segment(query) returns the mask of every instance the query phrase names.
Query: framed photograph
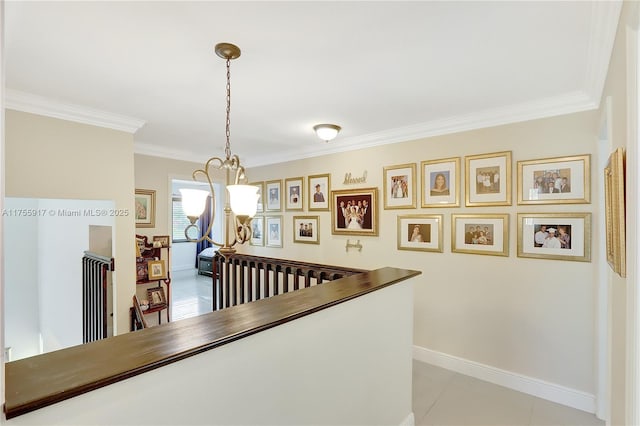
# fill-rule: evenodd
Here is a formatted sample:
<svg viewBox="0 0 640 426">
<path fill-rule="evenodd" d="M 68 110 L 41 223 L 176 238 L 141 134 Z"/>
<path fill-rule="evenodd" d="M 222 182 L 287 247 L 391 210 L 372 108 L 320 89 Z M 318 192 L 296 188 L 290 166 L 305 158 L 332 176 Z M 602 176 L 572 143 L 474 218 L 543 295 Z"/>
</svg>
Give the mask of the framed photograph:
<svg viewBox="0 0 640 426">
<path fill-rule="evenodd" d="M 622 148 L 618 148 L 610 156 L 607 164 L 604 170 L 606 237 L 606 247 L 607 261 L 612 269 L 622 277 L 626 277 L 626 246 L 625 199 L 625 171 L 624 152 Z"/>
<path fill-rule="evenodd" d="M 295 178 L 291 178 L 285 179 L 285 184 L 286 204 L 286 210 L 290 211 L 293 210 L 303 210 L 304 206 L 303 202 L 304 194 L 304 177 L 297 177 Z"/>
<path fill-rule="evenodd" d="M 144 282 L 148 281 L 148 267 L 147 260 L 143 258 L 139 258 L 136 262 L 136 281 L 139 282 Z"/>
<path fill-rule="evenodd" d="M 263 197 L 264 187 L 264 183 L 265 182 L 261 181 L 259 182 L 255 182 L 248 184 L 250 185 L 258 187 L 258 193 L 257 208 L 256 212 L 263 212 L 264 210 Z"/>
<path fill-rule="evenodd" d="M 378 217 L 377 208 L 378 188 L 359 188 L 361 189 L 335 190 L 331 190 L 332 206 L 332 234 L 349 235 L 365 235 L 378 236 Z"/>
<path fill-rule="evenodd" d="M 319 175 L 312 175 L 308 177 L 308 211 L 326 211 L 330 210 L 329 198 L 330 184 L 330 174 L 323 174 Z"/>
<path fill-rule="evenodd" d="M 544 259 L 579 261 L 590 262 L 591 258 L 591 213 L 555 213 L 533 214 L 518 213 L 518 239 L 517 256 Z"/>
<path fill-rule="evenodd" d="M 280 180 L 274 180 L 265 182 L 265 196 L 267 197 L 264 211 L 282 211 L 282 201 L 281 197 L 282 181 Z"/>
<path fill-rule="evenodd" d="M 151 228 L 155 227 L 155 208 L 156 192 L 155 190 L 135 189 L 135 223 L 137 228 Z"/>
<path fill-rule="evenodd" d="M 399 165 L 384 167 L 383 171 L 384 187 L 384 209 L 397 209 L 416 208 L 416 183 L 415 179 L 416 171 L 416 164 L 404 164 Z"/>
<path fill-rule="evenodd" d="M 160 287 L 147 288 L 147 299 L 149 302 L 149 310 L 156 307 L 165 306 L 167 303 L 166 296 L 163 288 Z"/>
<path fill-rule="evenodd" d="M 153 243 L 158 242 L 160 243 L 162 248 L 168 248 L 170 245 L 171 237 L 168 235 L 166 235 L 161 236 L 153 236 Z"/>
<path fill-rule="evenodd" d="M 250 240 L 250 244 L 254 246 L 264 246 L 264 216 L 255 216 L 251 221 L 251 226 L 252 232 Z"/>
<path fill-rule="evenodd" d="M 550 158 L 517 162 L 517 186 L 518 204 L 569 204 L 590 203 L 590 154 L 577 156 Z"/>
<path fill-rule="evenodd" d="M 425 208 L 430 207 L 459 207 L 460 203 L 460 157 L 427 161 L 421 161 L 421 168 L 422 194 L 422 202 L 421 207 Z"/>
<path fill-rule="evenodd" d="M 509 214 L 452 214 L 452 252 L 504 256 L 509 256 L 508 242 Z"/>
<path fill-rule="evenodd" d="M 282 222 L 282 216 L 265 216 L 265 225 L 267 234 L 266 237 L 266 246 L 271 247 L 283 247 Z"/>
<path fill-rule="evenodd" d="M 166 265 L 164 260 L 148 260 L 148 276 L 149 280 L 155 280 L 166 279 L 167 277 L 166 269 Z"/>
<path fill-rule="evenodd" d="M 502 206 L 511 205 L 512 201 L 511 196 L 511 151 L 500 152 L 487 154 L 468 156 L 465 157 L 465 170 L 466 174 L 465 189 L 465 205 L 469 207 L 472 206 Z"/>
<path fill-rule="evenodd" d="M 406 215 L 397 217 L 397 246 L 398 250 L 411 250 L 422 251 L 443 252 L 443 215 Z"/>
<path fill-rule="evenodd" d="M 319 216 L 293 216 L 293 239 L 294 243 L 300 243 L 319 244 Z"/>
</svg>

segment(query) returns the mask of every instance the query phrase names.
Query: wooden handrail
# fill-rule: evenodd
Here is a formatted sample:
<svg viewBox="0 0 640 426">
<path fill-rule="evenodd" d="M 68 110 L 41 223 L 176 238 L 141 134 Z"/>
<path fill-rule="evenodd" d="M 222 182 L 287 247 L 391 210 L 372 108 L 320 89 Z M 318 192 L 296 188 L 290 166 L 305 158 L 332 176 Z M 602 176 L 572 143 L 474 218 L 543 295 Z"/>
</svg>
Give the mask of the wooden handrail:
<svg viewBox="0 0 640 426">
<path fill-rule="evenodd" d="M 320 285 L 203 315 L 165 324 L 118 336 L 11 362 L 5 363 L 5 414 L 8 419 L 82 394 L 87 392 L 152 370 L 288 322 L 353 299 L 416 276 L 422 272 L 392 268 L 381 268 Z"/>
<path fill-rule="evenodd" d="M 213 271 L 213 288 L 212 293 L 213 311 L 293 291 L 360 273 L 367 270 L 339 266 L 327 265 L 292 260 L 257 256 L 237 253 L 225 256 L 216 253 L 212 261 Z"/>
</svg>

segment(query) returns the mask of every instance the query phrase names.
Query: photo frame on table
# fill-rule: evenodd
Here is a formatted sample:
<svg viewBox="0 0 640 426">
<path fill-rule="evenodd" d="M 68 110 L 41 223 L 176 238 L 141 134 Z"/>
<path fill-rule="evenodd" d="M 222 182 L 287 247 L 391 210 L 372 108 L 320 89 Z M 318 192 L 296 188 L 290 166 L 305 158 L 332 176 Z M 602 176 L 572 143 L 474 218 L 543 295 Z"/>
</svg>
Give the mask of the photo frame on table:
<svg viewBox="0 0 640 426">
<path fill-rule="evenodd" d="M 298 243 L 319 244 L 319 237 L 320 233 L 319 224 L 319 216 L 293 216 L 293 239 L 294 243 Z"/>
<path fill-rule="evenodd" d="M 264 246 L 264 216 L 254 216 L 251 221 L 251 226 L 252 232 L 250 240 L 250 245 L 257 246 Z"/>
<path fill-rule="evenodd" d="M 332 234 L 341 235 L 363 235 L 378 236 L 378 188 L 358 188 L 360 189 L 336 190 L 331 190 L 332 230 Z"/>
<path fill-rule="evenodd" d="M 139 189 L 135 189 L 135 215 L 134 213 L 136 228 L 151 228 L 155 227 L 155 216 L 156 192 L 155 190 Z"/>
<path fill-rule="evenodd" d="M 511 205 L 512 201 L 511 194 L 511 151 L 500 152 L 469 156 L 465 156 L 465 172 L 466 176 L 465 185 L 465 205 L 468 207 L 481 206 L 504 206 Z"/>
<path fill-rule="evenodd" d="M 626 234 L 625 211 L 625 163 L 624 152 L 622 148 L 617 148 L 610 156 L 607 164 L 604 170 L 605 210 L 606 234 L 606 248 L 607 262 L 614 271 L 622 277 L 626 277 Z"/>
<path fill-rule="evenodd" d="M 321 174 L 317 175 L 312 175 L 308 176 L 308 211 L 330 211 L 330 203 L 329 196 L 331 187 L 330 180 L 330 174 Z"/>
<path fill-rule="evenodd" d="M 277 216 L 265 216 L 265 230 L 266 234 L 265 245 L 268 247 L 283 247 L 283 237 L 282 220 L 282 216 L 281 215 Z"/>
<path fill-rule="evenodd" d="M 166 305 L 167 303 L 166 296 L 164 290 L 164 288 L 160 287 L 147 288 L 147 299 L 149 302 L 149 309 Z"/>
<path fill-rule="evenodd" d="M 160 236 L 153 236 L 153 241 L 154 243 L 159 242 L 162 248 L 167 248 L 170 246 L 171 236 L 167 235 L 164 235 Z"/>
<path fill-rule="evenodd" d="M 416 208 L 416 164 L 402 164 L 400 165 L 388 166 L 383 168 L 384 209 L 401 209 Z"/>
<path fill-rule="evenodd" d="M 257 182 L 249 183 L 249 185 L 258 187 L 258 192 L 257 207 L 256 211 L 259 212 L 263 212 L 264 210 L 264 203 L 263 199 L 264 187 L 264 181 L 259 181 L 261 182 Z"/>
<path fill-rule="evenodd" d="M 591 213 L 579 213 L 518 213 L 518 239 L 517 256 L 543 259 L 591 262 Z"/>
<path fill-rule="evenodd" d="M 443 215 L 399 215 L 397 218 L 397 250 L 408 250 L 438 252 L 443 252 Z"/>
<path fill-rule="evenodd" d="M 517 188 L 518 204 L 579 204 L 590 203 L 590 154 L 583 155 L 551 158 L 523 161 L 517 161 Z"/>
<path fill-rule="evenodd" d="M 460 157 L 455 157 L 421 162 L 422 200 L 421 207 L 425 208 L 432 207 L 460 207 Z"/>
<path fill-rule="evenodd" d="M 167 277 L 166 265 L 165 261 L 161 259 L 162 260 L 150 260 L 146 263 L 148 263 L 148 277 L 149 281 L 154 280 L 166 279 Z"/>
<path fill-rule="evenodd" d="M 296 177 L 294 178 L 289 178 L 285 179 L 285 189 L 284 194 L 286 197 L 285 207 L 286 206 L 286 211 L 303 210 L 304 206 L 304 177 Z"/>
<path fill-rule="evenodd" d="M 265 211 L 282 211 L 282 180 L 273 180 L 271 181 L 265 181 L 265 193 L 263 199 L 266 197 L 264 208 Z"/>
<path fill-rule="evenodd" d="M 508 233 L 509 227 L 509 214 L 452 214 L 452 238 L 451 242 L 452 246 L 452 252 L 463 253 L 502 256 L 509 256 L 509 251 L 508 245 L 509 237 Z"/>
</svg>

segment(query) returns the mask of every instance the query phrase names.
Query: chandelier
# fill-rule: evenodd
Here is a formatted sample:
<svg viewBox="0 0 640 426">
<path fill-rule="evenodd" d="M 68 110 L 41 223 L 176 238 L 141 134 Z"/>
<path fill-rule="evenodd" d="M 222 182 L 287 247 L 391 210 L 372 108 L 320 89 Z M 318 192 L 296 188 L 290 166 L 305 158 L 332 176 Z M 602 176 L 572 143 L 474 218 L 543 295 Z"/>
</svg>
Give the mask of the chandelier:
<svg viewBox="0 0 640 426">
<path fill-rule="evenodd" d="M 209 158 L 202 169 L 195 170 L 192 175 L 194 181 L 202 182 L 197 178 L 201 175 L 205 177 L 211 192 L 197 189 L 180 189 L 183 209 L 191 224 L 185 230 L 185 236 L 188 242 L 200 242 L 206 240 L 212 244 L 219 247 L 218 252 L 224 256 L 235 253 L 234 247 L 237 243 L 242 244 L 249 240 L 251 236 L 250 221 L 257 211 L 258 187 L 248 185 L 244 167 L 240 163 L 239 156 L 231 154 L 230 141 L 230 61 L 239 57 L 241 52 L 237 46 L 227 43 L 220 43 L 215 46 L 215 53 L 220 57 L 226 60 L 227 79 L 226 88 L 226 135 L 225 158 L 213 157 Z M 226 187 L 228 194 L 225 205 L 224 243 L 219 243 L 213 240 L 210 236 L 215 217 L 215 193 L 211 176 L 209 170 L 224 170 L 226 174 Z M 192 228 L 200 231 L 196 222 L 205 210 L 205 204 L 210 193 L 214 204 L 212 209 L 208 229 L 198 239 L 188 236 Z"/>
</svg>

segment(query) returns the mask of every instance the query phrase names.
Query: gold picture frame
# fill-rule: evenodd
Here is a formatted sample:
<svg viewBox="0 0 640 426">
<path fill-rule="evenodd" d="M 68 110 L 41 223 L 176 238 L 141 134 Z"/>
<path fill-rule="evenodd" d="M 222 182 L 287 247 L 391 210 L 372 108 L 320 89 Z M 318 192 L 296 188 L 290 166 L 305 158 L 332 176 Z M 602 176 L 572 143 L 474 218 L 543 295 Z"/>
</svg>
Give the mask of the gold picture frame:
<svg viewBox="0 0 640 426">
<path fill-rule="evenodd" d="M 378 236 L 378 188 L 358 188 L 360 189 L 338 190 L 331 190 L 332 208 L 332 234 L 339 235 L 361 235 Z"/>
<path fill-rule="evenodd" d="M 283 247 L 283 218 L 281 214 L 277 216 L 265 216 L 265 246 L 270 247 L 275 247 L 279 248 Z"/>
<path fill-rule="evenodd" d="M 155 228 L 156 190 L 139 189 L 135 189 L 135 222 L 136 228 Z"/>
<path fill-rule="evenodd" d="M 607 261 L 614 272 L 625 278 L 626 276 L 626 233 L 625 210 L 625 161 L 624 150 L 618 147 L 610 156 L 604 171 L 605 207 L 606 233 L 606 249 Z"/>
<path fill-rule="evenodd" d="M 418 214 L 414 215 L 399 215 L 397 218 L 397 250 L 407 250 L 437 252 L 443 252 L 443 215 L 423 215 Z"/>
<path fill-rule="evenodd" d="M 296 177 L 294 178 L 289 178 L 285 179 L 285 185 L 284 196 L 286 197 L 285 206 L 285 211 L 302 211 L 304 208 L 304 177 Z"/>
<path fill-rule="evenodd" d="M 149 281 L 165 279 L 167 278 L 166 265 L 165 260 L 150 260 L 147 262 L 148 268 L 148 277 Z"/>
<path fill-rule="evenodd" d="M 265 242 L 264 233 L 264 216 L 254 216 L 251 221 L 251 227 L 252 231 L 250 241 L 250 245 L 257 246 L 264 246 Z"/>
<path fill-rule="evenodd" d="M 257 182 L 249 183 L 249 185 L 258 187 L 258 194 L 257 207 L 256 211 L 259 212 L 263 212 L 264 210 L 263 194 L 264 192 L 264 181 L 261 181 Z"/>
<path fill-rule="evenodd" d="M 421 174 L 422 190 L 421 207 L 425 208 L 434 207 L 460 207 L 460 157 L 453 158 L 448 158 L 421 162 Z"/>
<path fill-rule="evenodd" d="M 457 253 L 480 254 L 484 255 L 505 256 L 509 256 L 509 214 L 451 214 L 452 237 L 451 242 L 451 251 Z"/>
<path fill-rule="evenodd" d="M 500 152 L 469 156 L 465 156 L 465 204 L 468 207 L 485 206 L 508 206 L 512 204 L 511 185 L 512 155 L 511 151 Z"/>
<path fill-rule="evenodd" d="M 282 210 L 282 180 L 272 180 L 265 182 L 265 192 L 263 196 L 264 207 L 264 211 L 273 211 L 273 212 Z"/>
<path fill-rule="evenodd" d="M 543 259 L 591 262 L 591 213 L 586 212 L 564 213 L 517 213 L 518 229 L 517 257 L 523 257 Z"/>
<path fill-rule="evenodd" d="M 331 178 L 330 174 L 320 174 L 316 175 L 311 175 L 307 177 L 308 185 L 308 211 L 330 211 L 330 202 L 329 198 L 331 187 Z"/>
<path fill-rule="evenodd" d="M 162 248 L 166 248 L 170 247 L 171 240 L 171 236 L 169 235 L 162 235 L 158 236 L 153 236 L 153 239 L 154 247 L 156 242 L 159 242 Z"/>
<path fill-rule="evenodd" d="M 517 161 L 517 196 L 519 205 L 534 204 L 590 204 L 590 154 L 560 157 L 521 161 Z"/>
<path fill-rule="evenodd" d="M 417 203 L 416 198 L 416 189 L 417 185 L 416 180 L 416 164 L 402 164 L 400 165 L 388 166 L 383 168 L 384 194 L 384 209 L 405 209 L 416 208 Z"/>
<path fill-rule="evenodd" d="M 320 244 L 319 216 L 293 216 L 293 243 Z"/>
</svg>

